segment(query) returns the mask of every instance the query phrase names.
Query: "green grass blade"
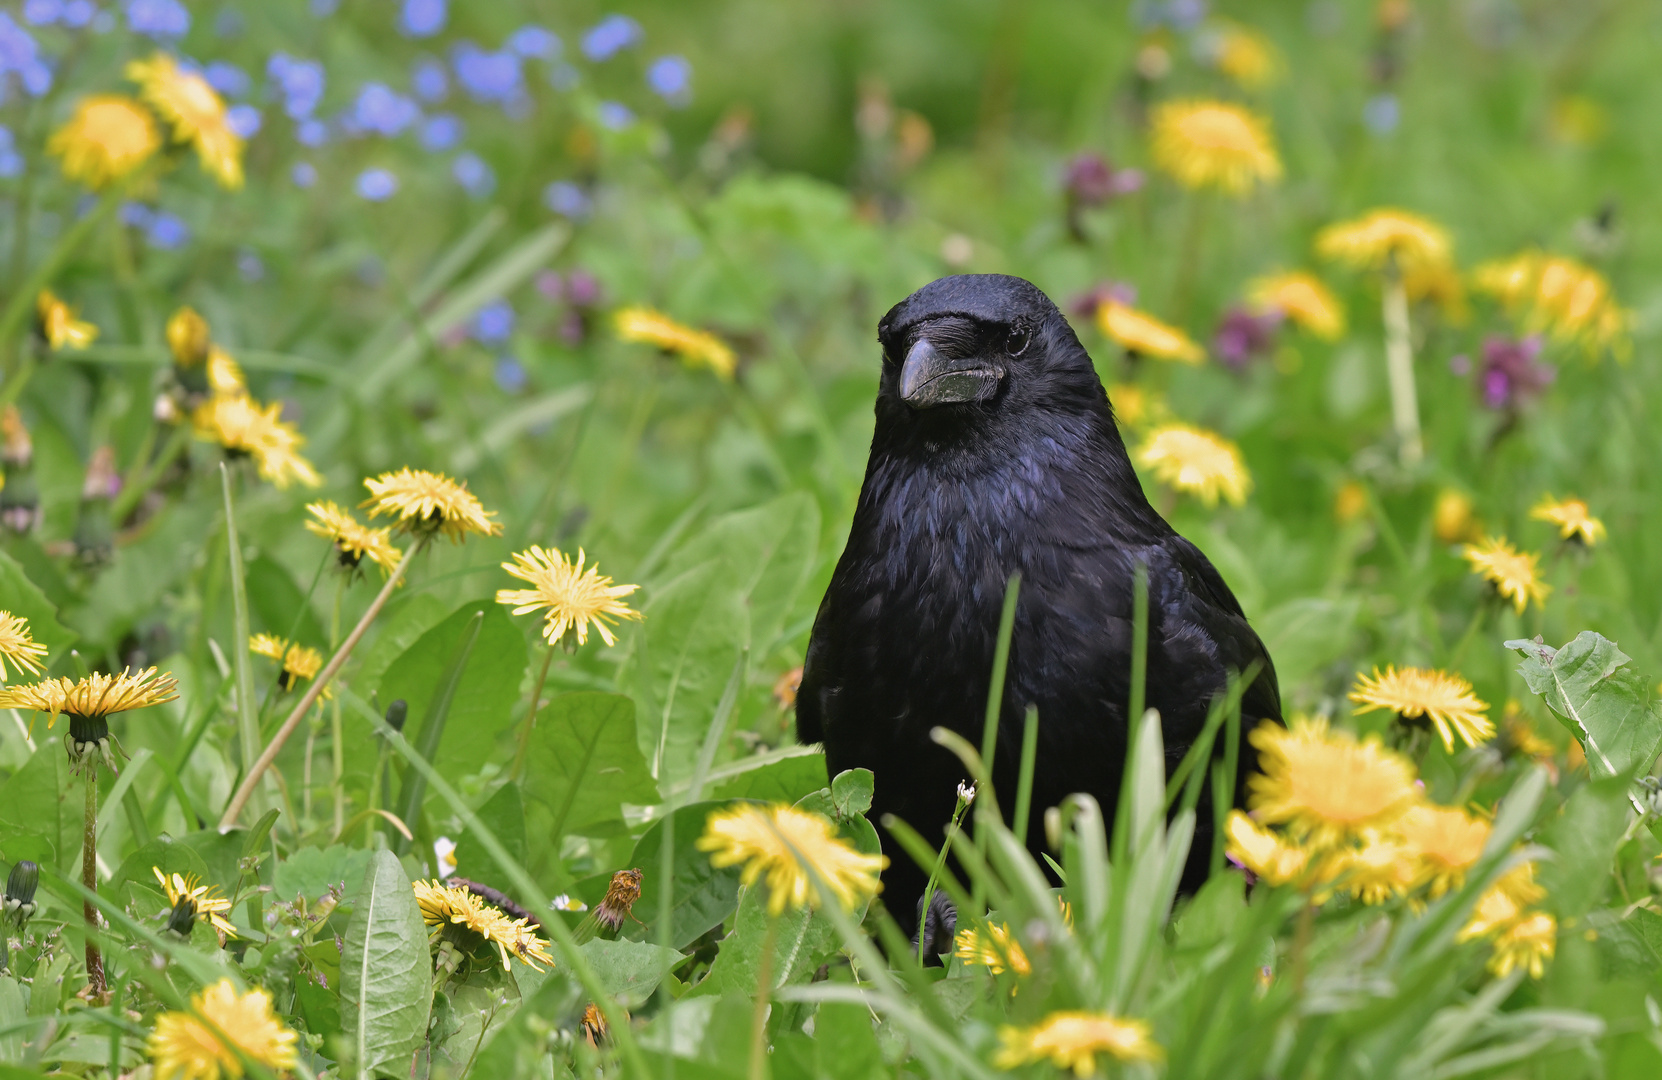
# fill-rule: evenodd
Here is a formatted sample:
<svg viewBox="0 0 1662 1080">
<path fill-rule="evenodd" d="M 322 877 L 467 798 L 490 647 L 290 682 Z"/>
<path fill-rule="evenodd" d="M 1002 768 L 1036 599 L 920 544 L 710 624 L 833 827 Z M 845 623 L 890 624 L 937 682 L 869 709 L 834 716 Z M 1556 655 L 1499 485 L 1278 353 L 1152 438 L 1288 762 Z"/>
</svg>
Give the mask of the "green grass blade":
<svg viewBox="0 0 1662 1080">
<path fill-rule="evenodd" d="M 250 628 L 249 612 L 241 547 L 236 525 L 231 474 L 228 465 L 222 461 L 220 468 L 225 516 L 225 530 L 233 607 L 233 639 L 231 646 L 236 683 L 237 716 L 243 776 L 249 775 L 262 751 L 254 693 L 252 667 L 249 650 Z"/>
</svg>

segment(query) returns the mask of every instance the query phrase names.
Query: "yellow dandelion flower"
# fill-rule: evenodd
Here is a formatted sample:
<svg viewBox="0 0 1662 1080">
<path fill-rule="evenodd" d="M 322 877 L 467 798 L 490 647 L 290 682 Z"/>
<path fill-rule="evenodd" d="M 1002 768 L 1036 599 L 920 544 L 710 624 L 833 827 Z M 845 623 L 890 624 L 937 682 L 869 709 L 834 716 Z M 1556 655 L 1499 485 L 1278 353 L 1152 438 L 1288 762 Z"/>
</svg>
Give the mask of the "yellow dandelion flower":
<svg viewBox="0 0 1662 1080">
<path fill-rule="evenodd" d="M 1235 23 L 1224 23 L 1216 40 L 1215 65 L 1220 72 L 1247 90 L 1258 89 L 1273 83 L 1280 74 L 1281 64 L 1277 51 L 1266 36 L 1255 30 Z"/>
<path fill-rule="evenodd" d="M 248 456 L 254 460 L 261 476 L 280 489 L 285 489 L 295 480 L 309 487 L 322 486 L 322 477 L 298 451 L 305 441 L 293 425 L 280 420 L 282 405 L 279 401 L 264 406 L 244 395 L 217 395 L 194 410 L 192 421 L 199 439 L 218 442 L 231 457 Z"/>
<path fill-rule="evenodd" d="M 92 324 L 75 318 L 75 310 L 48 290 L 42 290 L 37 297 L 36 305 L 38 330 L 42 339 L 53 352 L 64 348 L 85 349 L 98 337 L 98 328 Z"/>
<path fill-rule="evenodd" d="M 1495 934 L 1525 917 L 1529 906 L 1544 898 L 1546 892 L 1534 880 L 1532 862 L 1524 862 L 1506 872 L 1479 897 L 1467 922 L 1458 934 L 1456 940 L 1463 941 Z"/>
<path fill-rule="evenodd" d="M 711 865 L 718 869 L 742 864 L 741 883 L 749 887 L 763 878 L 769 891 L 768 911 L 778 916 L 786 907 L 819 906 L 824 902 L 804 866 L 812 866 L 843 909 L 850 910 L 882 889 L 878 874 L 888 861 L 884 856 L 862 853 L 837 836 L 833 824 L 825 818 L 781 803 L 765 807 L 749 804 L 709 815 L 704 832 L 694 846 L 710 854 Z"/>
<path fill-rule="evenodd" d="M 1395 208 L 1379 208 L 1354 219 L 1327 226 L 1316 237 L 1316 251 L 1320 256 L 1361 270 L 1378 271 L 1393 261 L 1403 272 L 1449 262 L 1452 254 L 1452 243 L 1445 229 L 1423 216 Z"/>
<path fill-rule="evenodd" d="M 310 680 L 316 677 L 324 662 L 319 651 L 313 648 L 290 643 L 284 639 L 267 633 L 260 633 L 250 637 L 249 648 L 252 653 L 277 661 L 281 666 L 278 682 L 285 691 L 292 690 L 300 679 Z M 326 687 L 321 696 L 332 699 L 332 688 Z"/>
<path fill-rule="evenodd" d="M 1134 428 L 1165 418 L 1170 413 L 1162 396 L 1133 383 L 1117 383 L 1108 388 L 1112 408 L 1116 418 L 1122 425 Z"/>
<path fill-rule="evenodd" d="M 1526 969 L 1535 980 L 1543 977 L 1545 961 L 1555 954 L 1557 924 L 1554 917 L 1546 913 L 1534 912 L 1515 921 L 1497 934 L 1494 941 L 1494 951 L 1488 966 L 1497 977 L 1504 977 L 1517 968 Z"/>
<path fill-rule="evenodd" d="M 994 1058 L 995 1067 L 1007 1070 L 1046 1060 L 1057 1068 L 1072 1070 L 1080 1078 L 1097 1072 L 1096 1055 L 1105 1055 L 1122 1062 L 1155 1062 L 1164 1059 L 1163 1049 L 1151 1038 L 1150 1026 L 1144 1021 L 1116 1017 L 1109 1014 L 1081 1011 L 1060 1011 L 1052 1013 L 1039 1023 L 1031 1026 L 1004 1025 L 1000 1030 L 1001 1046 Z"/>
<path fill-rule="evenodd" d="M 233 909 L 230 899 L 215 895 L 215 887 L 201 884 L 193 877 L 174 873 L 168 876 L 158 867 L 152 866 L 153 873 L 166 894 L 169 906 L 174 910 L 168 927 L 188 936 L 189 928 L 196 918 L 205 918 L 219 935 L 222 943 L 226 937 L 237 937 L 235 927 L 224 917 Z M 175 920 L 184 925 L 175 926 Z"/>
<path fill-rule="evenodd" d="M 1258 309 L 1278 311 L 1288 320 L 1324 340 L 1333 341 L 1342 335 L 1346 323 L 1344 307 L 1327 286 L 1312 274 L 1304 271 L 1291 271 L 1257 278 L 1248 284 L 1247 300 Z"/>
<path fill-rule="evenodd" d="M 130 61 L 126 68 L 127 77 L 139 85 L 141 97 L 170 125 L 174 142 L 193 146 L 204 169 L 226 188 L 240 188 L 243 182 L 242 158 L 243 140 L 230 129 L 225 104 L 202 75 L 182 70 L 171 56 L 158 52 L 148 60 Z"/>
<path fill-rule="evenodd" d="M 1587 353 L 1609 348 L 1625 360 L 1632 346 L 1628 338 L 1633 314 L 1620 306 L 1607 277 L 1575 259 L 1528 250 L 1515 256 L 1479 265 L 1472 273 L 1474 289 L 1498 299 L 1503 307 L 1519 317 L 1526 332 L 1544 332 L 1561 342 L 1579 343 Z"/>
<path fill-rule="evenodd" d="M 691 366 L 706 366 L 723 379 L 731 379 L 736 371 L 737 359 L 735 352 L 728 344 L 713 334 L 684 325 L 657 311 L 645 306 L 632 306 L 618 311 L 614 316 L 615 331 L 621 341 L 649 344 L 679 356 Z"/>
<path fill-rule="evenodd" d="M 441 474 L 406 467 L 363 481 L 372 495 L 359 506 L 369 509 L 371 518 L 387 515 L 397 518 L 395 527 L 420 537 L 442 532 L 459 544 L 469 532 L 485 536 L 500 535 L 502 525 L 491 520 L 495 513 L 485 511 L 481 503 L 461 484 Z"/>
<path fill-rule="evenodd" d="M 1103 334 L 1131 354 L 1198 365 L 1205 360 L 1204 350 L 1181 330 L 1129 305 L 1110 299 L 1099 305 L 1096 313 L 1097 323 Z"/>
<path fill-rule="evenodd" d="M 1419 859 L 1414 885 L 1429 884 L 1429 897 L 1434 899 L 1463 884 L 1465 873 L 1480 858 L 1490 833 L 1489 823 L 1460 809 L 1424 803 L 1412 806 L 1392 828 Z"/>
<path fill-rule="evenodd" d="M 191 1012 L 170 1012 L 160 1015 L 145 1047 L 153 1062 L 155 1080 L 217 1080 L 244 1076 L 244 1064 L 237 1051 L 270 1070 L 292 1069 L 297 1063 L 297 1034 L 285 1026 L 275 1013 L 270 995 L 258 988 L 240 994 L 227 977 L 191 997 Z M 226 1045 L 227 1038 L 236 1048 Z"/>
<path fill-rule="evenodd" d="M 306 509 L 315 518 L 304 523 L 307 530 L 332 542 L 338 554 L 340 565 L 348 569 L 356 569 L 366 557 L 381 568 L 384 576 L 389 575 L 402 558 L 402 551 L 391 542 L 389 527 L 369 528 L 356 521 L 349 513 L 331 501 L 326 500 L 306 505 Z"/>
<path fill-rule="evenodd" d="M 83 98 L 68 121 L 53 134 L 47 144 L 48 153 L 61 159 L 65 175 L 96 190 L 128 175 L 152 157 L 160 147 L 161 140 L 150 114 L 137 102 L 126 96 L 103 94 Z"/>
<path fill-rule="evenodd" d="M 1394 836 L 1371 831 L 1364 836 L 1361 847 L 1343 849 L 1326 860 L 1322 875 L 1368 905 L 1378 905 L 1403 895 L 1415 886 L 1419 872 L 1415 850 Z"/>
<path fill-rule="evenodd" d="M 1266 721 L 1249 736 L 1260 753 L 1261 774 L 1250 777 L 1250 804 L 1259 823 L 1286 824 L 1295 838 L 1325 848 L 1341 839 L 1391 824 L 1418 799 L 1413 764 L 1404 756 L 1383 746 L 1377 735 L 1359 741 L 1350 731 L 1330 731 L 1325 719 L 1294 719 L 1288 728 Z"/>
<path fill-rule="evenodd" d="M 979 928 L 964 928 L 955 934 L 955 955 L 968 964 L 986 966 L 994 975 L 1009 971 L 1024 976 L 1031 974 L 1031 965 L 1020 943 L 1015 940 L 1007 924 L 988 923 Z"/>
<path fill-rule="evenodd" d="M 416 881 L 413 888 L 424 922 L 430 929 L 430 942 L 441 943 L 447 932 L 453 936 L 450 940 L 465 946 L 468 953 L 487 945 L 496 949 L 505 971 L 509 969 L 511 959 L 515 958 L 539 971 L 538 962 L 553 964 L 552 958 L 547 952 L 547 942 L 536 935 L 526 920 L 514 920 L 464 887 L 444 885 L 435 881 Z"/>
<path fill-rule="evenodd" d="M 209 387 L 215 395 L 223 397 L 239 396 L 246 393 L 247 387 L 241 368 L 227 352 L 217 345 L 210 345 L 207 358 Z"/>
<path fill-rule="evenodd" d="M 1561 540 L 1574 540 L 1589 547 L 1594 546 L 1606 536 L 1605 525 L 1598 518 L 1591 516 L 1586 502 L 1575 497 L 1557 501 L 1549 494 L 1530 511 L 1531 519 L 1549 522 L 1559 527 Z"/>
<path fill-rule="evenodd" d="M 1452 753 L 1455 736 L 1471 748 L 1494 737 L 1495 725 L 1485 714 L 1489 706 L 1474 695 L 1470 682 L 1461 677 L 1436 670 L 1407 667 L 1400 670 L 1389 664 L 1382 675 L 1376 666 L 1372 676 L 1359 675 L 1348 699 L 1358 704 L 1357 715 L 1383 708 L 1392 711 L 1405 721 L 1423 719 L 1434 726 L 1447 751 Z"/>
<path fill-rule="evenodd" d="M 1466 541 L 1474 538 L 1479 531 L 1472 500 L 1467 494 L 1454 489 L 1443 489 L 1438 495 L 1433 508 L 1432 522 L 1433 532 L 1439 541 L 1450 544 Z"/>
<path fill-rule="evenodd" d="M 544 636 L 552 646 L 574 636 L 576 645 L 585 644 L 591 624 L 608 647 L 616 643 L 608 619 L 640 619 L 640 613 L 629 608 L 621 599 L 637 591 L 637 584 L 611 585 L 612 578 L 599 576 L 597 565 L 584 570 L 585 554 L 581 548 L 574 563 L 559 551 L 534 545 L 526 551 L 513 554 L 513 561 L 500 564 L 510 575 L 533 584 L 531 589 L 500 589 L 495 596 L 499 603 L 514 605 L 513 614 L 518 615 L 546 608 Z"/>
<path fill-rule="evenodd" d="M 1336 522 L 1342 525 L 1349 524 L 1363 517 L 1367 512 L 1369 507 L 1367 488 L 1360 480 L 1352 479 L 1345 482 L 1335 494 L 1333 504 L 1333 515 Z"/>
<path fill-rule="evenodd" d="M 1219 101 L 1187 100 L 1164 103 L 1156 107 L 1151 118 L 1152 153 L 1155 164 L 1185 187 L 1193 189 L 1215 187 L 1236 196 L 1248 194 L 1255 184 L 1273 182 L 1281 178 L 1282 166 L 1269 131 L 1267 119 L 1240 106 Z"/>
<path fill-rule="evenodd" d="M 39 676 L 44 670 L 39 661 L 45 658 L 48 652 L 46 647 L 35 642 L 27 619 L 0 609 L 0 682 L 10 677 L 5 665 L 5 660 L 10 659 L 19 670 Z"/>
<path fill-rule="evenodd" d="M 1157 479 L 1178 490 L 1195 495 L 1208 507 L 1215 506 L 1220 495 L 1231 504 L 1241 506 L 1253 485 L 1238 448 L 1234 443 L 1206 430 L 1182 424 L 1174 423 L 1160 426 L 1151 432 L 1138 451 L 1137 460 L 1140 465 L 1152 469 Z"/>
<path fill-rule="evenodd" d="M 178 696 L 176 679 L 171 675 L 158 675 L 156 668 L 152 667 L 138 672 L 126 671 L 119 674 L 96 673 L 77 680 L 62 677 L 33 684 L 0 686 L 0 708 L 12 708 L 48 713 L 50 729 L 59 714 L 69 714 L 71 718 L 102 719 L 112 714 L 140 709 L 175 700 Z"/>
<path fill-rule="evenodd" d="M 1520 755 L 1539 761 L 1550 762 L 1556 753 L 1556 747 L 1538 734 L 1525 714 L 1521 705 L 1516 699 L 1509 699 L 1503 713 L 1501 740 L 1504 752 Z"/>
<path fill-rule="evenodd" d="M 1435 305 L 1446 319 L 1457 325 L 1464 324 L 1469 315 L 1465 285 L 1457 269 L 1451 263 L 1433 263 L 1411 266 L 1404 272 L 1403 285 L 1408 300 Z"/>
<path fill-rule="evenodd" d="M 1511 601 L 1520 616 L 1532 600 L 1541 607 L 1552 588 L 1540 579 L 1537 554 L 1515 550 L 1502 536 L 1463 546 L 1462 553 L 1472 568 L 1472 572 L 1480 575 L 1494 586 L 1499 595 Z"/>
<path fill-rule="evenodd" d="M 1252 818 L 1238 810 L 1232 810 L 1227 821 L 1226 830 L 1228 841 L 1225 851 L 1228 857 L 1271 885 L 1280 885 L 1303 881 L 1310 861 L 1310 850 L 1287 841 L 1277 833 L 1259 826 Z"/>
<path fill-rule="evenodd" d="M 176 362 L 182 367 L 193 367 L 202 363 L 207 358 L 211 342 L 209 325 L 203 317 L 189 306 L 182 306 L 169 317 L 165 327 L 165 339 Z"/>
</svg>

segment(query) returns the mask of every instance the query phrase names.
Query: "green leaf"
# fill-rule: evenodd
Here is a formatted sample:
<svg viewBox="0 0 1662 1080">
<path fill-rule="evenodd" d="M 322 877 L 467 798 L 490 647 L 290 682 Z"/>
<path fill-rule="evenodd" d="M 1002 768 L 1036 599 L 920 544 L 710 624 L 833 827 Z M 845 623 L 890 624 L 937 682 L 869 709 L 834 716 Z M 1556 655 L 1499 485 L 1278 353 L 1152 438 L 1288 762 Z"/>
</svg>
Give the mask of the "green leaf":
<svg viewBox="0 0 1662 1080">
<path fill-rule="evenodd" d="M 0 609 L 28 620 L 32 638 L 50 651 L 45 667 L 56 661 L 60 653 L 74 643 L 77 636 L 58 621 L 57 608 L 27 576 L 19 563 L 8 553 L 0 550 Z M 16 666 L 8 663 L 7 669 L 13 679 L 18 678 Z"/>
<path fill-rule="evenodd" d="M 768 762 L 759 766 L 732 774 L 715 786 L 710 793 L 712 800 L 749 799 L 772 802 L 780 801 L 794 803 L 811 792 L 826 788 L 830 783 L 823 753 L 815 751 Z"/>
<path fill-rule="evenodd" d="M 207 867 L 207 881 L 221 886 L 222 891 L 228 895 L 236 887 L 241 876 L 240 863 L 248 831 L 239 827 L 222 833 L 216 827 L 188 833 L 178 838 L 178 842 L 189 846 L 202 858 Z"/>
<path fill-rule="evenodd" d="M 342 949 L 340 1006 L 342 1028 L 349 1038 L 358 1076 L 408 1075 L 412 1056 L 425 1039 L 431 1002 L 431 967 L 426 930 L 409 880 L 397 858 L 390 851 L 377 850 L 354 899 L 354 908 Z"/>
<path fill-rule="evenodd" d="M 338 993 L 307 978 L 297 979 L 295 985 L 296 996 L 295 1012 L 303 1021 L 307 1031 L 318 1035 L 329 1036 L 341 1031 L 340 1000 Z"/>
<path fill-rule="evenodd" d="M 635 1008 L 645 1003 L 657 986 L 663 974 L 682 961 L 682 953 L 655 944 L 627 939 L 612 940 L 594 939 L 585 943 L 581 948 L 608 992 L 627 1008 Z"/>
<path fill-rule="evenodd" d="M 636 739 L 634 704 L 629 698 L 611 694 L 584 692 L 557 696 L 540 710 L 530 744 L 524 787 L 531 835 L 537 836 L 539 848 L 558 852 L 561 838 L 591 826 L 621 820 L 622 803 L 653 804 L 659 799 Z"/>
<path fill-rule="evenodd" d="M 1281 686 L 1286 690 L 1297 686 L 1345 656 L 1350 648 L 1361 603 L 1360 598 L 1348 596 L 1339 598 L 1300 597 L 1289 600 L 1253 619 L 1253 623 L 1275 663 Z"/>
<path fill-rule="evenodd" d="M 274 895 L 277 900 L 291 902 L 300 896 L 314 901 L 333 887 L 342 887 L 362 880 L 372 857 L 372 851 L 341 845 L 333 845 L 325 848 L 301 847 L 276 864 L 274 875 Z"/>
<path fill-rule="evenodd" d="M 864 815 L 871 808 L 874 792 L 874 780 L 872 771 L 862 768 L 841 771 L 832 781 L 830 787 L 834 817 L 841 823 L 856 817 Z"/>
<path fill-rule="evenodd" d="M 50 737 L 42 740 L 27 762 L 0 787 L 0 848 L 10 860 L 34 856 L 13 840 L 32 836 L 51 845 L 51 854 L 42 864 L 67 867 L 80 850 L 84 821 L 84 787 L 80 779 L 72 773 L 61 740 Z"/>
<path fill-rule="evenodd" d="M 251 619 L 251 629 L 286 637 L 292 632 L 296 642 L 319 650 L 327 655 L 327 634 L 301 589 L 287 569 L 268 555 L 261 554 L 249 560 L 245 569 L 245 580 Z M 294 628 L 298 616 L 300 626 Z"/>
<path fill-rule="evenodd" d="M 437 750 L 428 758 L 443 775 L 454 780 L 477 773 L 490 757 L 498 737 L 511 723 L 510 711 L 518 698 L 526 664 L 524 636 L 503 607 L 490 600 L 475 600 L 461 606 L 445 620 L 425 633 L 389 666 L 379 684 L 378 699 L 381 709 L 397 699 L 406 700 L 411 718 L 426 717 L 463 638 L 476 618 L 482 614 L 477 639 L 458 680 Z M 413 729 L 407 737 L 418 743 L 422 732 Z"/>
<path fill-rule="evenodd" d="M 874 1080 L 892 1075 L 885 1065 L 870 1011 L 864 1006 L 843 1002 L 821 1003 L 814 1015 L 813 1036 L 793 1035 L 779 1040 L 772 1059 L 773 1075 L 779 1080 Z"/>
<path fill-rule="evenodd" d="M 660 942 L 661 864 L 666 822 L 672 822 L 674 837 L 670 945 L 681 950 L 731 916 L 738 906 L 740 868 L 736 866 L 718 870 L 711 866 L 708 854 L 697 849 L 694 842 L 703 834 L 709 814 L 739 804 L 742 800 L 692 803 L 653 823 L 637 842 L 627 865 L 643 869 L 642 893 L 633 910 L 640 923 L 626 921 L 621 936 L 634 940 Z"/>
<path fill-rule="evenodd" d="M 419 726 L 413 733 L 412 741 L 417 753 L 430 762 L 437 759 L 439 747 L 463 676 L 468 669 L 486 613 L 480 611 L 469 615 L 441 671 L 438 682 L 430 694 Z M 399 802 L 402 819 L 413 828 L 420 815 L 426 787 L 423 775 L 412 770 L 406 774 Z M 401 853 L 407 851 L 409 840 L 401 839 L 396 849 Z"/>
<path fill-rule="evenodd" d="M 178 873 L 205 883 L 221 885 L 221 895 L 228 895 L 226 889 L 235 882 L 225 883 L 210 879 L 208 866 L 197 851 L 188 845 L 163 836 L 139 848 L 125 859 L 107 884 L 99 886 L 101 891 L 124 902 L 123 887 L 129 883 L 143 885 L 152 889 L 158 888 L 153 870 L 158 868 L 166 875 Z M 141 916 L 156 912 L 141 912 Z"/>
<path fill-rule="evenodd" d="M 1611 865 L 1631 814 L 1627 798 L 1629 784 L 1626 777 L 1613 777 L 1584 784 L 1572 794 L 1560 814 L 1554 817 L 1543 831 L 1541 841 L 1557 853 L 1557 858 L 1543 861 L 1539 868 L 1541 882 L 1548 895 L 1546 903 L 1562 922 L 1584 915 L 1611 885 Z"/>
<path fill-rule="evenodd" d="M 519 785 L 510 782 L 503 785 L 476 811 L 480 820 L 504 846 L 515 860 L 522 864 L 526 862 L 527 845 L 525 815 Z M 473 830 L 468 829 L 456 845 L 457 875 L 501 889 L 508 889 L 510 884 L 506 870 L 498 865 L 478 840 Z"/>
<path fill-rule="evenodd" d="M 1654 685 L 1631 666 L 1631 661 L 1614 643 L 1593 631 L 1583 631 L 1573 641 L 1556 650 L 1533 641 L 1515 640 L 1504 643 L 1525 657 L 1517 669 L 1531 689 L 1548 705 L 1583 746 L 1593 776 L 1631 776 L 1649 769 L 1662 745 L 1662 708 L 1658 707 Z"/>
<path fill-rule="evenodd" d="M 8 975 L 0 975 L 0 1030 L 9 1030 L 25 1021 L 27 1014 L 22 985 L 14 978 Z M 13 1031 L 0 1039 L 0 1058 L 12 1061 L 22 1061 L 26 1031 Z M 24 1073 L 33 1078 L 34 1073 Z"/>
</svg>

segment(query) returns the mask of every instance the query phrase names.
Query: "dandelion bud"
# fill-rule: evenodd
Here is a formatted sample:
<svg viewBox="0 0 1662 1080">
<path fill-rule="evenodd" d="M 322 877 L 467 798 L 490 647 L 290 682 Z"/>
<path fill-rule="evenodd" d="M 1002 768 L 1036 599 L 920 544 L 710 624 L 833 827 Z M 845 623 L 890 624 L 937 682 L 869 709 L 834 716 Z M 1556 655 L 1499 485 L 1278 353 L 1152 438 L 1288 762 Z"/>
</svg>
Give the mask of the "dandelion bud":
<svg viewBox="0 0 1662 1080">
<path fill-rule="evenodd" d="M 604 898 L 595 911 L 594 916 L 599 925 L 612 935 L 616 935 L 621 929 L 625 918 L 634 919 L 631 908 L 639 900 L 642 889 L 643 871 L 637 868 L 618 871 L 613 875 Z"/>
<path fill-rule="evenodd" d="M 195 904 L 189 896 L 181 896 L 170 910 L 165 930 L 188 941 L 194 928 L 197 913 Z"/>
<path fill-rule="evenodd" d="M 584 1037 L 591 1047 L 596 1047 L 610 1039 L 609 1026 L 604 1015 L 593 1001 L 585 1007 L 580 1023 L 580 1028 Z"/>
<path fill-rule="evenodd" d="M 388 707 L 385 714 L 386 723 L 395 731 L 401 732 L 407 720 L 408 708 L 406 699 L 396 699 Z"/>
<path fill-rule="evenodd" d="M 205 319 L 189 306 L 180 307 L 169 319 L 165 331 L 165 337 L 176 362 L 183 368 L 197 367 L 207 359 L 210 343 L 209 327 Z"/>
<path fill-rule="evenodd" d="M 14 915 L 20 926 L 38 910 L 34 899 L 39 879 L 39 867 L 34 861 L 21 860 L 12 867 L 8 876 L 4 897 L 4 909 L 6 913 Z"/>
</svg>

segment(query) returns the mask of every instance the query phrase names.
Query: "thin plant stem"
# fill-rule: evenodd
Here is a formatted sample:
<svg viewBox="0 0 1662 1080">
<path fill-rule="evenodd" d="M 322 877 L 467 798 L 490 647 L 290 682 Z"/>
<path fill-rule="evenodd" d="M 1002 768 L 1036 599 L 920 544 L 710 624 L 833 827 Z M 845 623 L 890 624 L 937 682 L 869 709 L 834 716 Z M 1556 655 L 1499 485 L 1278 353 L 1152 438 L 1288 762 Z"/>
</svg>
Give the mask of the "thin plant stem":
<svg viewBox="0 0 1662 1080">
<path fill-rule="evenodd" d="M 338 696 L 331 702 L 331 756 L 333 787 L 333 802 L 335 835 L 339 836 L 344 831 L 345 811 L 344 778 L 345 767 L 344 732 L 341 701 Z M 332 612 L 330 632 L 330 646 L 333 651 L 339 640 L 340 612 L 348 580 L 343 576 L 337 586 Z"/>
<path fill-rule="evenodd" d="M 546 678 L 555 652 L 555 642 L 549 642 L 544 661 L 534 685 L 529 708 L 522 723 L 509 781 L 517 781 L 521 778 L 528 755 L 529 745 Z"/>
<path fill-rule="evenodd" d="M 774 959 L 779 919 L 770 913 L 768 917 L 768 925 L 758 969 L 757 993 L 754 1006 L 747 1080 L 767 1080 L 769 1073 L 767 1062 L 767 1041 L 766 1024 L 772 987 Z"/>
<path fill-rule="evenodd" d="M 98 793 L 97 762 L 88 756 L 84 769 L 86 788 L 83 841 L 82 882 L 89 892 L 97 894 L 97 827 Z M 99 929 L 99 915 L 93 901 L 83 900 L 83 913 L 90 932 L 85 947 L 85 957 L 88 979 L 87 993 L 90 1000 L 97 1001 L 107 993 L 107 984 L 102 956 L 95 942 L 94 932 Z"/>
<path fill-rule="evenodd" d="M 287 740 L 343 665 L 402 579 L 413 558 L 425 546 L 426 540 L 420 539 L 411 544 L 381 590 L 350 633 L 311 685 L 246 774 L 220 820 L 220 829 L 234 827 L 242 810 L 252 796 L 260 779 L 271 765 Z"/>
<path fill-rule="evenodd" d="M 1393 259 L 1386 267 L 1382 290 L 1383 314 L 1387 368 L 1394 428 L 1398 443 L 1399 461 L 1405 467 L 1413 467 L 1423 459 L 1423 442 L 1419 423 L 1408 304 L 1401 270 Z"/>
</svg>

